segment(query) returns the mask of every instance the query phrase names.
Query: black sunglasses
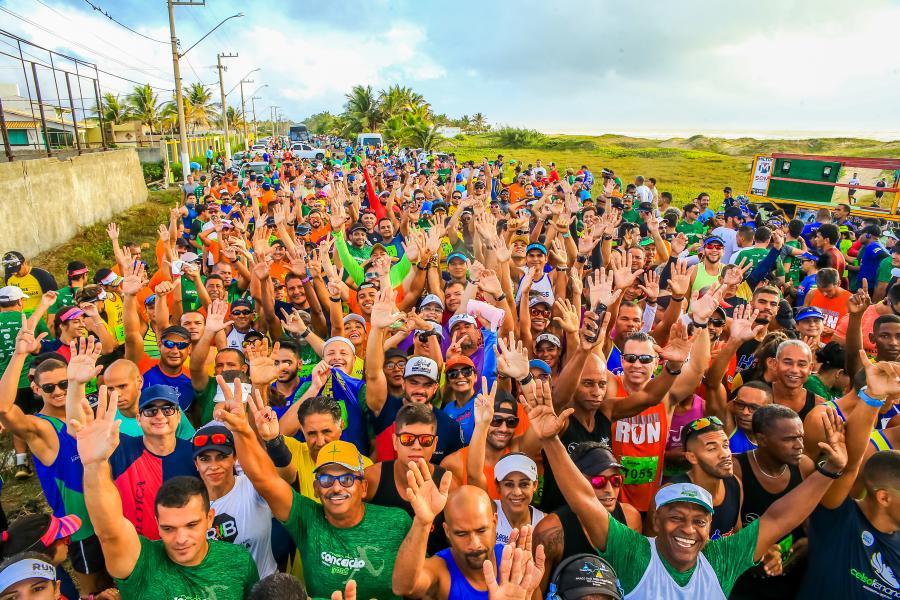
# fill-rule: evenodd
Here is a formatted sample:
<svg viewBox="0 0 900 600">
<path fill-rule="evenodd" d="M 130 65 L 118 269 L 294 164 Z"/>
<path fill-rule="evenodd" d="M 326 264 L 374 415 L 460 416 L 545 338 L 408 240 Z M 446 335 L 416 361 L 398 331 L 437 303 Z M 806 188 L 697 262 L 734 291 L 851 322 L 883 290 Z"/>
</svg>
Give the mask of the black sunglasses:
<svg viewBox="0 0 900 600">
<path fill-rule="evenodd" d="M 343 474 L 338 476 L 327 474 L 316 474 L 315 479 L 321 488 L 329 488 L 333 486 L 336 480 L 344 488 L 351 488 L 357 480 L 363 480 L 365 477 L 349 474 Z"/>
<path fill-rule="evenodd" d="M 475 370 L 471 367 L 464 367 L 460 369 L 452 369 L 447 371 L 446 375 L 448 379 L 454 379 L 462 377 L 466 377 L 467 378 L 472 376 Z"/>
<path fill-rule="evenodd" d="M 151 418 L 156 416 L 161 410 L 164 417 L 170 417 L 177 413 L 179 409 L 176 405 L 165 405 L 163 406 L 153 406 L 140 409 L 140 414 L 144 417 Z"/>
<path fill-rule="evenodd" d="M 65 391 L 68 389 L 69 381 L 65 379 L 58 382 L 54 383 L 41 384 L 40 387 L 43 392 L 49 394 L 53 392 L 55 388 L 59 388 L 60 390 Z"/>
<path fill-rule="evenodd" d="M 518 425 L 520 421 L 519 417 L 515 416 L 506 417 L 500 416 L 493 416 L 490 425 L 493 427 L 500 427 L 504 422 L 509 429 L 515 429 Z"/>
<path fill-rule="evenodd" d="M 252 314 L 252 311 L 248 310 L 232 310 L 231 313 L 234 316 L 248 316 Z"/>
<path fill-rule="evenodd" d="M 726 321 L 725 319 L 710 319 L 709 322 L 713 325 L 717 327 L 720 327 L 725 325 Z"/>
<path fill-rule="evenodd" d="M 623 354 L 621 358 L 623 362 L 634 363 L 638 361 L 642 364 L 651 364 L 656 357 L 655 355 L 643 354 L 640 355 L 628 353 L 630 354 Z"/>
</svg>

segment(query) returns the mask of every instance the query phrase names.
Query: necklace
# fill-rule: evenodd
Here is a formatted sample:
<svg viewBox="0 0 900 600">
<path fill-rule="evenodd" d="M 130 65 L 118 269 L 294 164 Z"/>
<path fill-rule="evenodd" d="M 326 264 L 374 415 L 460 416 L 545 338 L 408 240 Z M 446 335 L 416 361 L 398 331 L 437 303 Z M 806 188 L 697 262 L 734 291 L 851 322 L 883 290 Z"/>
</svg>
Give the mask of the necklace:
<svg viewBox="0 0 900 600">
<path fill-rule="evenodd" d="M 787 468 L 787 464 L 783 464 L 781 470 L 778 474 L 774 475 L 767 473 L 760 465 L 756 456 L 756 451 L 755 449 L 751 452 L 754 462 L 761 473 L 765 476 L 769 478 L 775 479 L 781 477 L 785 472 Z"/>
</svg>

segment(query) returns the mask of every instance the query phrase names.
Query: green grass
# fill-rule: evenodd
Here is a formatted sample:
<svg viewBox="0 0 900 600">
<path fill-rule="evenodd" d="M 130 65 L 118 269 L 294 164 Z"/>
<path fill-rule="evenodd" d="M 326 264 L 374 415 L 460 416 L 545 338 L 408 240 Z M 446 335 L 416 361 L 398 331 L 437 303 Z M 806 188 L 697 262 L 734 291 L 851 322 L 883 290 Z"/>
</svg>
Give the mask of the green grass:
<svg viewBox="0 0 900 600">
<path fill-rule="evenodd" d="M 528 164 L 540 158 L 544 167 L 551 161 L 556 163 L 561 173 L 567 168 L 577 169 L 585 164 L 597 177 L 601 168 L 611 168 L 625 183 L 632 182 L 636 175 L 656 178 L 658 189 L 673 193 L 675 206 L 680 206 L 694 199 L 701 192 L 709 192 L 714 207 L 721 202 L 723 188 L 730 185 L 738 195 L 747 192 L 753 155 L 757 153 L 785 152 L 850 156 L 900 157 L 900 142 L 887 142 L 850 138 L 834 138 L 799 140 L 758 140 L 751 138 L 726 139 L 698 136 L 657 140 L 614 135 L 593 136 L 545 135 L 521 135 L 522 147 L 504 147 L 497 132 L 477 135 L 461 136 L 442 142 L 441 150 L 455 153 L 458 159 L 480 161 L 484 156 L 493 161 L 498 154 L 503 154 L 507 162 L 512 159 Z"/>
</svg>

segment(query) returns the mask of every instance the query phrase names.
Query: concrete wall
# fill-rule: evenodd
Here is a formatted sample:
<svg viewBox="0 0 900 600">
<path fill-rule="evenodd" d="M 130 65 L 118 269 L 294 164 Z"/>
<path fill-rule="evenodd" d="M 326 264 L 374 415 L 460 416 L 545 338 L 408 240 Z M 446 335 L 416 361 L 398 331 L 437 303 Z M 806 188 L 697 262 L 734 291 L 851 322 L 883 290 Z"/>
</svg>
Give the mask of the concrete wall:
<svg viewBox="0 0 900 600">
<path fill-rule="evenodd" d="M 137 153 L 134 149 L 92 153 L 65 159 L 47 158 L 0 163 L 0 254 L 10 250 L 20 250 L 27 258 L 53 248 L 67 241 L 83 229 L 98 222 L 110 220 L 117 213 L 147 200 L 148 194 Z"/>
</svg>

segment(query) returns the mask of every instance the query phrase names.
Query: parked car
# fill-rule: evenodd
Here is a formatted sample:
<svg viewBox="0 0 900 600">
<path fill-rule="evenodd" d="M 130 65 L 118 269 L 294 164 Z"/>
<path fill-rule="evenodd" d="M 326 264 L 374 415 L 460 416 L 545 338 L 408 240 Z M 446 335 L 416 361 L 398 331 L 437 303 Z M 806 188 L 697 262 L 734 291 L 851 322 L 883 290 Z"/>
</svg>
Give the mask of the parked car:
<svg viewBox="0 0 900 600">
<path fill-rule="evenodd" d="M 300 159 L 321 160 L 325 158 L 325 152 L 323 149 L 314 147 L 308 144 L 298 142 L 291 145 L 291 150 L 293 156 Z"/>
</svg>

